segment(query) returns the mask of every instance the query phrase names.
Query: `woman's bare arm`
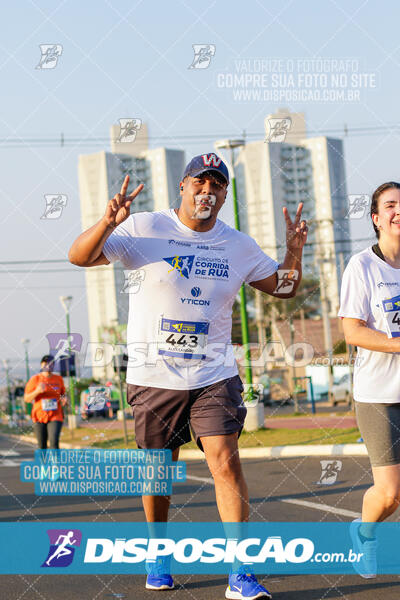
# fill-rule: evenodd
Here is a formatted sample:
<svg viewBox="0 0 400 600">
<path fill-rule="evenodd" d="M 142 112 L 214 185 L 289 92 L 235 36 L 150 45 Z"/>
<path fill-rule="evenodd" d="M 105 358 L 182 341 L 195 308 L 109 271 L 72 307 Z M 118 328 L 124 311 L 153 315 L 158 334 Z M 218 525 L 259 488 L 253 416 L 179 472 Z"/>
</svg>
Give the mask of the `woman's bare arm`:
<svg viewBox="0 0 400 600">
<path fill-rule="evenodd" d="M 342 321 L 345 338 L 347 343 L 352 345 L 361 347 L 370 350 L 391 353 L 400 352 L 400 338 L 389 338 L 386 334 L 372 329 L 368 327 L 365 321 L 353 318 L 343 318 Z"/>
</svg>

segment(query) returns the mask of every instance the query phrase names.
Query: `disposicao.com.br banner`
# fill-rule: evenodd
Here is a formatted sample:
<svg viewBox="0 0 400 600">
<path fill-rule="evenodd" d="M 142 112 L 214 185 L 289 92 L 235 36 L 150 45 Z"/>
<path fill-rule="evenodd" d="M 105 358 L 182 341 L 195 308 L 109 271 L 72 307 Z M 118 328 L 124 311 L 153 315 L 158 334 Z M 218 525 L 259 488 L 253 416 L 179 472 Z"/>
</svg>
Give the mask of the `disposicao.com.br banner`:
<svg viewBox="0 0 400 600">
<path fill-rule="evenodd" d="M 42 523 L 0 522 L 1 574 L 50 574 L 145 573 L 146 561 L 153 562 L 161 556 L 171 559 L 171 573 L 204 574 L 220 574 L 229 572 L 232 566 L 239 564 L 250 564 L 255 573 L 315 574 L 324 573 L 351 574 L 362 559 L 359 552 L 353 547 L 349 531 L 350 523 L 291 523 L 253 522 L 245 524 L 231 523 L 184 523 L 154 524 L 124 522 L 116 523 L 54 522 Z M 376 529 L 377 542 L 378 574 L 400 574 L 400 562 L 398 558 L 398 543 L 400 531 L 400 523 L 380 523 Z"/>
</svg>

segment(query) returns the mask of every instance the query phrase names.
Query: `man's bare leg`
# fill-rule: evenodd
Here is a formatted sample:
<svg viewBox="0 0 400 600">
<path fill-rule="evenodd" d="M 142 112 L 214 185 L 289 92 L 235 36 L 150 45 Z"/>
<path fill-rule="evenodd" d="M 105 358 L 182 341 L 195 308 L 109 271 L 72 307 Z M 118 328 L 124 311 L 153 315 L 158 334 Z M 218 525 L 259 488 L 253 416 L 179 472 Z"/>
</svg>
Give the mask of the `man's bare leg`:
<svg viewBox="0 0 400 600">
<path fill-rule="evenodd" d="M 249 499 L 247 486 L 245 481 L 240 462 L 238 448 L 238 433 L 233 433 L 228 435 L 208 436 L 202 437 L 201 440 L 209 468 L 214 480 L 215 486 L 217 506 L 219 511 L 220 517 L 223 522 L 239 522 L 248 521 L 249 515 Z"/>
<path fill-rule="evenodd" d="M 147 523 L 156 522 L 166 522 L 168 519 L 168 513 L 170 504 L 171 496 L 142 496 L 142 501 L 145 513 Z M 172 460 L 177 462 L 179 454 L 179 448 L 172 451 Z"/>
</svg>

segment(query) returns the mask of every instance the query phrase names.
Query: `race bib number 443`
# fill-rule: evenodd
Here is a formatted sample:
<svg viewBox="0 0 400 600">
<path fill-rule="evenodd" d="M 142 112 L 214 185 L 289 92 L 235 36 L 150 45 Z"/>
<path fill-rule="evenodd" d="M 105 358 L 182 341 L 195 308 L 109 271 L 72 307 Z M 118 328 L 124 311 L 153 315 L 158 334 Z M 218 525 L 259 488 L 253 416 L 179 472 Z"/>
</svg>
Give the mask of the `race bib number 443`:
<svg viewBox="0 0 400 600">
<path fill-rule="evenodd" d="M 173 320 L 161 317 L 159 325 L 158 336 L 158 354 L 163 355 L 191 359 L 205 359 L 209 326 L 209 322 L 197 322 Z"/>
<path fill-rule="evenodd" d="M 394 297 L 389 299 L 383 300 L 382 305 L 388 333 L 389 337 L 400 337 L 400 294 Z"/>
</svg>

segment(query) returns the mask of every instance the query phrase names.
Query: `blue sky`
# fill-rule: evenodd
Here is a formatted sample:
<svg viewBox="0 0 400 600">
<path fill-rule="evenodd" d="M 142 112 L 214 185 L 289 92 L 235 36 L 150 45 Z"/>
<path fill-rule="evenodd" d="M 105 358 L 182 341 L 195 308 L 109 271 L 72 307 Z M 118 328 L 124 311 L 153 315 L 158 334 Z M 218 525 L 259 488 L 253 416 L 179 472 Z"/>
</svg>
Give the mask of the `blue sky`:
<svg viewBox="0 0 400 600">
<path fill-rule="evenodd" d="M 394 127 L 398 118 L 400 47 L 398 39 L 399 4 L 358 1 L 292 2 L 251 0 L 237 6 L 227 1 L 202 2 L 104 1 L 95 2 L 21 2 L 5 7 L 1 26 L 0 69 L 3 90 L 0 130 L 2 233 L 0 244 L 2 261 L 65 258 L 70 244 L 80 232 L 77 162 L 79 154 L 97 151 L 102 147 L 91 143 L 54 146 L 31 143 L 29 139 L 57 139 L 62 131 L 67 139 L 108 138 L 110 125 L 127 116 L 140 118 L 148 124 L 152 147 L 162 145 L 185 149 L 187 157 L 209 150 L 213 139 L 246 131 L 263 137 L 263 117 L 283 105 L 306 114 L 308 128 L 313 131 L 342 131 L 345 122 L 349 128 L 374 128 L 372 133 L 345 137 L 345 153 L 348 193 L 369 195 L 380 182 L 398 178 L 398 131 Z M 22 359 L 21 337 L 30 337 L 32 362 L 47 351 L 46 333 L 64 330 L 64 316 L 58 297 L 70 293 L 75 297 L 71 316 L 72 328 L 88 340 L 87 311 L 83 273 L 72 267 L 61 273 L 36 273 L 46 265 L 2 265 L 0 276 L 1 309 L 0 358 L 10 358 L 16 367 Z M 358 72 L 374 74 L 377 86 L 360 89 L 360 101 L 310 102 L 234 101 L 231 90 L 217 88 L 218 73 L 235 73 L 235 62 L 254 58 L 288 60 L 323 58 L 331 60 L 349 58 L 358 61 Z M 44 207 L 44 194 L 65 193 L 69 200 L 60 220 L 40 220 Z M 35 69 L 40 59 L 39 44 L 62 44 L 63 50 L 55 69 Z M 193 59 L 192 44 L 215 44 L 216 50 L 208 69 L 188 69 Z M 368 237 L 372 231 L 367 219 L 362 219 L 353 226 L 353 239 Z M 209 135 L 204 141 L 176 136 Z M 19 138 L 18 144 L 5 140 Z"/>
</svg>

